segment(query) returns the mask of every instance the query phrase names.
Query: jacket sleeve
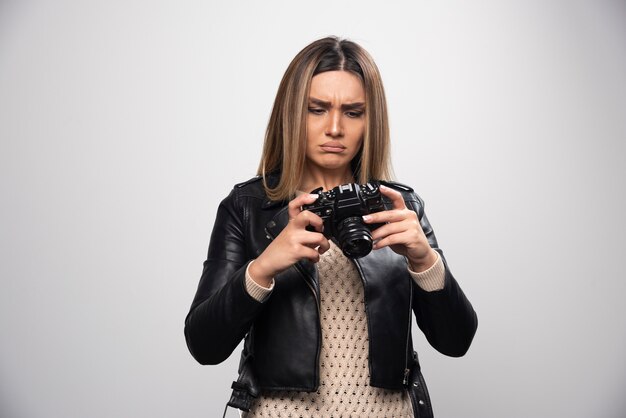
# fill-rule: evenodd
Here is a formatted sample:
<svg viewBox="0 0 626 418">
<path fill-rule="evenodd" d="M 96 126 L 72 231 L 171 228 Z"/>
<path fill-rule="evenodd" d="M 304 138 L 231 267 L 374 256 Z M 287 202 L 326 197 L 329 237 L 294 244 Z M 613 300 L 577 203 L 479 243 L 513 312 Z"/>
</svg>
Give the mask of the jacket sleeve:
<svg viewBox="0 0 626 418">
<path fill-rule="evenodd" d="M 186 319 L 184 332 L 188 348 L 195 359 L 202 364 L 217 364 L 227 359 L 249 330 L 254 320 L 264 305 L 249 295 L 245 288 L 245 276 L 246 268 L 250 261 L 247 257 L 244 232 L 245 221 L 237 195 L 237 187 L 219 205 L 209 245 L 207 258 L 203 265 L 203 269 L 197 291 Z"/>
<path fill-rule="evenodd" d="M 423 230 L 431 247 L 440 254 L 445 267 L 444 289 L 428 292 L 414 285 L 413 308 L 418 326 L 422 330 L 430 344 L 437 350 L 443 354 L 455 357 L 463 356 L 469 348 L 477 329 L 477 316 L 471 304 L 452 275 L 442 251 L 439 247 L 433 229 L 424 212 L 424 201 L 416 194 L 417 202 L 412 202 L 413 208 L 417 213 Z"/>
</svg>

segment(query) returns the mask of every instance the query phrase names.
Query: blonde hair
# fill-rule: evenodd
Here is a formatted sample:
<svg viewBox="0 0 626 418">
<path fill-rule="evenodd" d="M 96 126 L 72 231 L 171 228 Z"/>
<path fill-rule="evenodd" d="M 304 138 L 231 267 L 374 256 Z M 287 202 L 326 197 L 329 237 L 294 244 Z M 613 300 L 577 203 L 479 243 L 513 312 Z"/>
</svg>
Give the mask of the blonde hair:
<svg viewBox="0 0 626 418">
<path fill-rule="evenodd" d="M 311 43 L 298 53 L 289 65 L 280 83 L 266 132 L 262 155 L 257 174 L 262 176 L 265 190 L 271 200 L 289 200 L 294 196 L 301 179 L 306 157 L 306 122 L 309 91 L 312 77 L 322 72 L 342 70 L 353 73 L 362 81 L 366 99 L 365 112 L 366 124 L 362 147 L 350 164 L 356 181 L 363 184 L 371 179 L 389 180 L 393 178 L 390 157 L 390 142 L 387 106 L 382 80 L 379 71 L 372 58 L 362 47 L 351 41 L 334 37 L 326 37 Z M 274 187 L 268 185 L 266 175 L 280 170 L 280 179 Z"/>
</svg>

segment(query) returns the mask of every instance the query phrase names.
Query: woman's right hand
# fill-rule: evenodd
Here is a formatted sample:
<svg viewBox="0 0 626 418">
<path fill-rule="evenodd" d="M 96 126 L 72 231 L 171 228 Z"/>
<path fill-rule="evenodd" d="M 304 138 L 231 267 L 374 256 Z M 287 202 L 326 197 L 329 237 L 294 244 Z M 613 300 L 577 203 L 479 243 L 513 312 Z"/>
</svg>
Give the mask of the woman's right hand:
<svg viewBox="0 0 626 418">
<path fill-rule="evenodd" d="M 306 259 L 315 263 L 319 261 L 320 255 L 329 249 L 330 245 L 322 233 L 323 227 L 323 221 L 319 216 L 309 211 L 302 211 L 300 206 L 312 203 L 317 199 L 318 195 L 314 194 L 303 194 L 290 201 L 288 206 L 289 220 L 288 224 L 280 233 L 249 267 L 249 275 L 258 284 L 265 287 L 269 287 L 273 277 L 291 266 L 301 259 Z M 305 229 L 310 225 L 314 228 L 316 232 Z"/>
</svg>

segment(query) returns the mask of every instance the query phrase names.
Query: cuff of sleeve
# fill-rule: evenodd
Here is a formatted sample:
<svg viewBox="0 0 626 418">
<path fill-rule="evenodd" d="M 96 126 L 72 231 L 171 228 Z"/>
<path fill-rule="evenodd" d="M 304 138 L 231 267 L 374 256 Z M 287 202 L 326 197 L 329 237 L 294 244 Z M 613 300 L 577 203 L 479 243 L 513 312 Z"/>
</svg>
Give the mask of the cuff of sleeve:
<svg viewBox="0 0 626 418">
<path fill-rule="evenodd" d="M 445 281 L 445 267 L 439 253 L 437 253 L 438 259 L 430 268 L 422 272 L 415 272 L 409 269 L 409 272 L 413 279 L 420 288 L 426 291 L 434 291 L 443 289 Z"/>
<path fill-rule="evenodd" d="M 272 279 L 270 286 L 267 288 L 260 285 L 254 281 L 251 277 L 249 273 L 249 268 L 253 261 L 248 264 L 246 269 L 245 276 L 245 286 L 246 290 L 250 296 L 259 302 L 264 302 L 268 298 L 272 291 L 274 287 L 274 279 Z"/>
</svg>

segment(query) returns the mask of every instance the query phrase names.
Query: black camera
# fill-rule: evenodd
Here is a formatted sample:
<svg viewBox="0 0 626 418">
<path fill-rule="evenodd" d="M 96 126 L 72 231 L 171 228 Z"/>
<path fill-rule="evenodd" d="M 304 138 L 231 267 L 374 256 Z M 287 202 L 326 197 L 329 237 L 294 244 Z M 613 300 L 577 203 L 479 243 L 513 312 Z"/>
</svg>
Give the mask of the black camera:
<svg viewBox="0 0 626 418">
<path fill-rule="evenodd" d="M 314 203 L 302 206 L 302 210 L 308 210 L 321 217 L 324 223 L 324 228 L 323 232 L 326 238 L 335 238 L 338 242 L 341 249 L 346 257 L 353 259 L 359 258 L 369 254 L 372 249 L 372 240 L 371 231 L 383 224 L 363 224 L 362 215 L 378 212 L 385 210 L 378 183 L 371 182 L 361 185 L 354 183 L 343 184 L 323 193 L 321 186 L 310 193 L 320 195 Z M 313 230 L 311 225 L 307 229 Z"/>
</svg>

